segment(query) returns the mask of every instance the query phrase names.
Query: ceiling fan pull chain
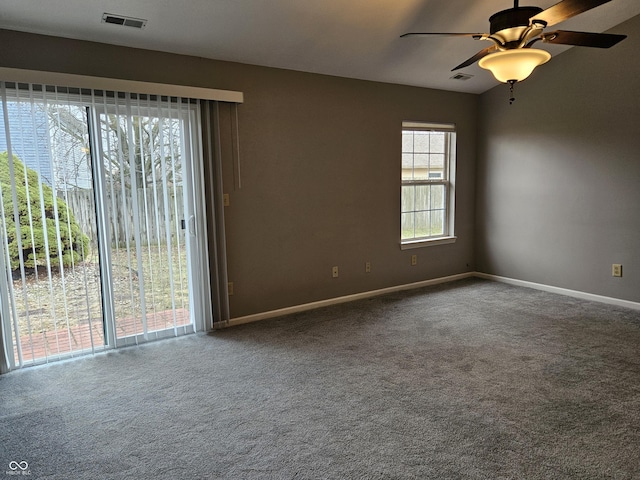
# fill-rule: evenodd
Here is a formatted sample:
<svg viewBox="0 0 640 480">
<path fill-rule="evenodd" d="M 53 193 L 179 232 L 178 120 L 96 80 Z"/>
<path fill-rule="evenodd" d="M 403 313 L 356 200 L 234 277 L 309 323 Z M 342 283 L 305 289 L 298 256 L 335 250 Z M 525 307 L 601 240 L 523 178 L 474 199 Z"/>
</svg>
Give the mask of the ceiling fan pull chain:
<svg viewBox="0 0 640 480">
<path fill-rule="evenodd" d="M 514 86 L 516 82 L 515 80 L 509 80 L 510 89 L 510 93 L 509 104 L 511 105 L 515 101 L 514 90 Z"/>
</svg>

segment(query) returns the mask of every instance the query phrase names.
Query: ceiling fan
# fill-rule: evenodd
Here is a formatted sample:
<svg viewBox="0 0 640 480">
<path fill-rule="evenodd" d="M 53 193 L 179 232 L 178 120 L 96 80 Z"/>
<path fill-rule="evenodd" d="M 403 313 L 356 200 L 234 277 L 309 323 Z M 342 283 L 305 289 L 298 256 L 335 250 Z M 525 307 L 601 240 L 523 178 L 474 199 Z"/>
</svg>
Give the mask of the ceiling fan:
<svg viewBox="0 0 640 480">
<path fill-rule="evenodd" d="M 528 77 L 536 67 L 548 61 L 552 57 L 547 51 L 531 48 L 537 42 L 603 48 L 609 48 L 626 38 L 626 35 L 608 34 L 559 30 L 545 33 L 545 28 L 559 23 L 612 0 L 563 0 L 547 9 L 531 6 L 519 7 L 519 0 L 514 0 L 514 7 L 495 13 L 489 18 L 490 33 L 411 32 L 403 34 L 401 38 L 411 36 L 426 36 L 439 35 L 471 37 L 476 40 L 487 40 L 494 43 L 451 70 L 453 71 L 466 67 L 478 62 L 481 67 L 490 70 L 499 81 L 510 84 L 512 90 L 515 83 Z"/>
</svg>

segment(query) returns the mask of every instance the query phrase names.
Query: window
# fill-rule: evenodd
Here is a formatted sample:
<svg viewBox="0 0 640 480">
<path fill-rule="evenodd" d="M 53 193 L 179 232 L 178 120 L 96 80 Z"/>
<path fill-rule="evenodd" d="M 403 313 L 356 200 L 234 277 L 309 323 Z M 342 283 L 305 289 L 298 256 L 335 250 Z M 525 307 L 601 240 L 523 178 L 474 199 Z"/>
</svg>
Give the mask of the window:
<svg viewBox="0 0 640 480">
<path fill-rule="evenodd" d="M 453 206 L 454 196 L 453 188 L 455 177 L 455 126 L 448 124 L 438 124 L 411 122 L 403 122 L 402 128 L 401 219 L 401 243 L 403 247 L 423 245 L 427 242 L 446 243 L 454 241 L 453 216 L 454 210 Z"/>
</svg>

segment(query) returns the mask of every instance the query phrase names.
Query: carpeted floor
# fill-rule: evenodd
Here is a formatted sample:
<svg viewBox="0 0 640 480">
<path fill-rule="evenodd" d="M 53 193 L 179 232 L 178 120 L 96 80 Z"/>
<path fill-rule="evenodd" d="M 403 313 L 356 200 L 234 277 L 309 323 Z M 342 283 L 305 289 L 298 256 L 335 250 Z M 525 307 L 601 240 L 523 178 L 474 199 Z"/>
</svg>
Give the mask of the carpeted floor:
<svg viewBox="0 0 640 480">
<path fill-rule="evenodd" d="M 640 479 L 640 312 L 477 279 L 469 280 L 379 297 L 201 335 L 193 335 L 0 376 L 0 478 L 19 472 L 27 461 L 30 478 L 45 479 L 557 479 Z"/>
</svg>

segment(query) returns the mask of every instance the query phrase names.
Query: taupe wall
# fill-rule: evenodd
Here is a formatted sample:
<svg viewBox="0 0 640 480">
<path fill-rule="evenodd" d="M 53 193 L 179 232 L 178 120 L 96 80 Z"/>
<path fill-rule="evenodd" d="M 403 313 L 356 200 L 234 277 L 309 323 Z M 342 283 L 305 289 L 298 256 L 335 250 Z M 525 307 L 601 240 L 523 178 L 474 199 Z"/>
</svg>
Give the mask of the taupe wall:
<svg viewBox="0 0 640 480">
<path fill-rule="evenodd" d="M 474 200 L 478 96 L 278 70 L 0 30 L 0 62 L 3 66 L 182 84 L 244 91 L 245 103 L 239 107 L 241 171 L 242 188 L 235 191 L 231 156 L 224 156 L 225 189 L 230 195 L 231 204 L 226 210 L 229 280 L 234 282 L 235 293 L 231 298 L 231 312 L 234 317 L 355 293 L 466 272 L 474 270 Z M 399 245 L 399 230 L 401 121 L 414 120 L 456 123 L 458 132 L 456 233 L 459 239 L 455 244 L 401 251 Z M 340 267 L 340 277 L 333 280 L 330 267 Z M 419 255 L 418 266 L 410 266 L 411 254 Z M 366 260 L 372 263 L 372 273 L 363 271 Z"/>
<path fill-rule="evenodd" d="M 509 106 L 506 86 L 497 87 L 481 96 L 480 144 L 477 189 L 477 268 L 483 272 L 634 301 L 640 301 L 640 64 L 636 61 L 640 48 L 640 16 L 611 30 L 630 37 L 610 50 L 574 48 L 554 58 L 516 88 L 516 102 Z M 611 278 L 612 263 L 623 263 L 623 278 Z"/>
</svg>

